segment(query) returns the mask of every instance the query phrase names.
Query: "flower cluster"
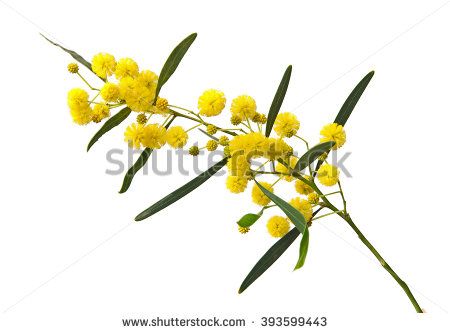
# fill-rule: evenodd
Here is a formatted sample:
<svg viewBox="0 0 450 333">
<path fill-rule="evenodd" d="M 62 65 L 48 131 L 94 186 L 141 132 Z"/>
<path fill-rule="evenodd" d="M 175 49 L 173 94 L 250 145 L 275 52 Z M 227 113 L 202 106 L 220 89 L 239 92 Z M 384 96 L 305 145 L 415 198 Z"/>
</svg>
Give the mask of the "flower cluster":
<svg viewBox="0 0 450 333">
<path fill-rule="evenodd" d="M 201 150 L 214 151 L 222 146 L 224 157 L 228 157 L 227 165 L 228 173 L 225 183 L 228 190 L 236 194 L 244 192 L 251 181 L 258 177 L 275 177 L 275 181 L 269 182 L 258 179 L 261 186 L 273 193 L 278 181 L 292 182 L 298 196 L 292 198 L 290 204 L 300 212 L 308 222 L 311 222 L 314 207 L 321 204 L 321 198 L 307 182 L 314 182 L 316 176 L 320 184 L 328 187 L 336 185 L 339 181 L 339 171 L 337 167 L 327 163 L 327 155 L 322 156 L 320 168 L 313 170 L 309 168 L 308 173 L 296 172 L 295 167 L 299 159 L 294 150 L 295 140 L 308 148 L 308 142 L 299 135 L 300 121 L 293 112 L 280 112 L 273 123 L 274 137 L 266 137 L 263 132 L 268 116 L 259 112 L 254 98 L 244 94 L 233 98 L 229 107 L 230 125 L 222 126 L 211 122 L 212 118 L 221 114 L 226 109 L 227 99 L 222 91 L 214 89 L 206 89 L 197 99 L 197 111 L 169 104 L 168 100 L 155 95 L 159 77 L 151 70 L 140 70 L 138 64 L 132 58 L 123 58 L 117 61 L 114 56 L 107 53 L 99 53 L 92 58 L 92 71 L 103 80 L 101 88 L 93 88 L 79 72 L 78 65 L 74 63 L 68 64 L 68 71 L 78 75 L 94 93 L 94 97 L 90 98 L 88 92 L 80 88 L 71 89 L 68 94 L 68 104 L 74 123 L 85 125 L 91 122 L 98 123 L 110 116 L 110 110 L 119 107 L 127 107 L 132 111 L 137 113 L 136 120 L 125 128 L 124 139 L 130 146 L 136 149 L 146 148 L 157 149 L 167 146 L 176 149 L 182 149 L 188 144 L 190 131 L 196 128 L 202 128 L 212 139 L 206 141 L 203 147 L 192 145 L 187 150 L 191 156 L 198 156 Z M 334 150 L 344 146 L 346 136 L 343 126 L 332 122 L 322 128 L 317 143 L 335 141 Z M 291 223 L 287 217 L 277 216 L 270 217 L 267 223 L 268 233 L 274 237 L 283 237 L 290 229 Z M 255 183 L 251 190 L 252 202 L 264 209 L 274 207 L 269 199 Z M 175 118 L 184 118 L 194 122 L 194 126 L 188 129 L 172 123 Z M 247 233 L 249 228 L 239 227 L 240 232 Z M 265 165 L 271 167 L 271 171 L 263 171 Z"/>
</svg>

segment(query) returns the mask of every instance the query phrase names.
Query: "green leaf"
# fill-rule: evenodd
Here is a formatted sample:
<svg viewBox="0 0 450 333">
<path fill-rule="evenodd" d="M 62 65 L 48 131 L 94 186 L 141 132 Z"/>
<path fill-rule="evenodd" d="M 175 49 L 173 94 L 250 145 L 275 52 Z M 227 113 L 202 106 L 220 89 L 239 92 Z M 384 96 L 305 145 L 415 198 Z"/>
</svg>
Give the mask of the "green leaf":
<svg viewBox="0 0 450 333">
<path fill-rule="evenodd" d="M 299 257 L 296 265 L 294 269 L 295 270 L 299 269 L 300 268 L 304 265 L 306 258 L 308 250 L 309 244 L 309 233 L 308 226 L 304 231 L 303 236 L 300 243 L 299 253 Z"/>
<path fill-rule="evenodd" d="M 213 175 L 219 171 L 227 162 L 227 158 L 223 159 L 198 176 L 181 187 L 157 202 L 136 216 L 135 221 L 140 221 L 145 219 L 151 216 L 172 204 L 194 190 L 205 182 Z"/>
<path fill-rule="evenodd" d="M 239 293 L 242 293 L 244 291 L 257 279 L 284 253 L 300 234 L 299 230 L 297 228 L 293 228 L 273 245 L 261 258 L 252 269 L 246 277 L 242 283 L 239 289 Z M 313 213 L 313 217 L 323 208 L 321 207 Z"/>
<path fill-rule="evenodd" d="M 127 172 L 124 177 L 123 183 L 119 193 L 123 193 L 127 191 L 130 186 L 134 176 L 146 163 L 152 153 L 153 149 L 149 148 L 145 148 L 144 150 L 134 164 Z M 172 119 L 164 126 L 167 130 L 171 124 L 175 118 L 176 117 L 172 117 Z"/>
<path fill-rule="evenodd" d="M 374 71 L 371 71 L 362 79 L 352 91 L 342 106 L 338 114 L 335 119 L 334 123 L 340 124 L 340 125 L 344 126 L 360 98 L 370 81 L 374 75 Z"/>
<path fill-rule="evenodd" d="M 93 145 L 93 144 L 98 141 L 98 139 L 113 128 L 117 126 L 121 123 L 130 115 L 131 111 L 128 107 L 125 107 L 116 114 L 107 120 L 97 133 L 95 134 L 88 144 L 87 149 L 88 152 Z"/>
<path fill-rule="evenodd" d="M 300 233 L 297 228 L 294 228 L 285 235 L 280 239 L 266 252 L 256 264 L 249 273 L 244 280 L 241 285 L 238 292 L 240 294 L 243 292 L 255 281 L 280 257 L 295 240 L 299 235 Z"/>
<path fill-rule="evenodd" d="M 292 66 L 290 64 L 286 70 L 279 85 L 269 110 L 266 126 L 265 132 L 265 136 L 269 138 L 274 123 L 280 109 L 286 93 L 289 83 L 292 70 Z"/>
<path fill-rule="evenodd" d="M 333 141 L 329 141 L 327 142 L 321 143 L 315 146 L 308 150 L 305 154 L 300 157 L 296 164 L 294 168 L 297 172 L 301 172 L 303 170 L 316 160 L 319 157 L 324 153 L 329 151 L 335 144 L 335 142 Z"/>
<path fill-rule="evenodd" d="M 176 46 L 167 59 L 163 67 L 159 76 L 158 82 L 155 94 L 155 96 L 159 96 L 159 93 L 162 87 L 168 80 L 175 71 L 185 54 L 191 45 L 197 37 L 197 33 L 193 33 L 187 37 L 181 42 Z"/>
<path fill-rule="evenodd" d="M 290 219 L 300 232 L 304 231 L 306 226 L 306 222 L 304 217 L 298 210 L 288 203 L 273 193 L 269 191 L 255 180 L 255 184 L 260 188 L 263 193 L 273 201 L 273 203 L 277 205 L 287 216 Z"/>
<path fill-rule="evenodd" d="M 345 125 L 361 96 L 365 90 L 374 75 L 374 71 L 371 71 L 362 79 L 352 91 L 345 101 L 337 115 L 334 122 L 343 126 Z M 316 165 L 314 173 L 314 177 L 316 175 L 318 170 L 323 163 L 324 162 L 319 160 Z"/>
<path fill-rule="evenodd" d="M 262 210 L 259 214 L 255 214 L 251 213 L 244 215 L 237 223 L 239 226 L 244 227 L 249 227 L 253 225 L 262 215 Z"/>
<path fill-rule="evenodd" d="M 42 34 L 39 34 L 45 39 L 52 44 L 60 48 L 64 51 L 68 53 L 70 55 L 77 61 L 83 65 L 87 68 L 93 73 L 91 63 L 89 62 L 80 55 L 74 51 L 66 48 L 55 42 L 54 42 Z M 105 79 L 98 77 L 101 79 L 104 81 L 105 81 Z"/>
</svg>

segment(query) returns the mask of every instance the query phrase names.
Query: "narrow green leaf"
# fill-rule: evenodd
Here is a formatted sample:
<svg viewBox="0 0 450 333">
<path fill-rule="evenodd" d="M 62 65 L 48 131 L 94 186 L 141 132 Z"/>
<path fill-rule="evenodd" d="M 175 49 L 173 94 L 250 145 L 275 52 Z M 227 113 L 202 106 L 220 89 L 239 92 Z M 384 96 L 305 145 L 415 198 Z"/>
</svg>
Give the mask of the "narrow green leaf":
<svg viewBox="0 0 450 333">
<path fill-rule="evenodd" d="M 145 148 L 144 150 L 134 164 L 127 172 L 124 177 L 123 183 L 119 193 L 123 193 L 127 191 L 130 186 L 134 176 L 146 163 L 152 153 L 153 149 L 149 148 Z M 172 117 L 169 122 L 165 125 L 165 128 L 168 129 L 175 118 L 176 117 Z"/>
<path fill-rule="evenodd" d="M 88 144 L 87 149 L 88 152 L 93 145 L 93 144 L 98 141 L 101 136 L 102 138 L 102 136 L 113 128 L 117 126 L 121 123 L 130 115 L 131 111 L 128 107 L 125 107 L 116 114 L 107 120 L 97 133 L 95 134 Z"/>
<path fill-rule="evenodd" d="M 54 42 L 42 34 L 40 34 L 42 37 L 52 44 L 60 48 L 64 51 L 68 53 L 70 55 L 77 61 L 83 65 L 87 68 L 93 73 L 91 63 L 89 62 L 76 52 L 72 50 L 66 48 L 55 42 Z M 103 81 L 105 81 L 105 79 L 101 78 Z"/>
<path fill-rule="evenodd" d="M 280 109 L 283 101 L 286 94 L 289 83 L 292 70 L 292 66 L 290 64 L 286 70 L 279 85 L 273 100 L 268 114 L 265 132 L 265 136 L 269 138 L 274 123 Z"/>
<path fill-rule="evenodd" d="M 329 151 L 335 144 L 335 142 L 333 141 L 329 141 L 327 142 L 321 143 L 313 147 L 300 157 L 296 164 L 294 168 L 297 172 L 301 172 L 303 170 L 316 160 L 319 157 L 324 153 Z"/>
<path fill-rule="evenodd" d="M 251 226 L 261 217 L 262 213 L 261 211 L 259 214 L 256 214 L 250 213 L 243 216 L 241 218 L 237 223 L 239 226 L 244 227 L 249 227 Z"/>
<path fill-rule="evenodd" d="M 343 126 L 345 125 L 356 105 L 369 83 L 374 75 L 374 71 L 371 71 L 360 81 L 352 91 L 345 101 L 337 115 L 334 122 Z M 314 173 L 314 177 L 316 175 L 318 170 L 323 163 L 324 162 L 319 160 L 316 165 Z"/>
<path fill-rule="evenodd" d="M 162 87 L 168 80 L 175 71 L 184 56 L 189 48 L 196 38 L 198 34 L 194 33 L 187 37 L 181 42 L 176 46 L 167 59 L 160 73 L 156 90 L 155 96 L 158 96 L 160 91 Z"/>
<path fill-rule="evenodd" d="M 273 201 L 273 203 L 277 205 L 287 216 L 293 223 L 300 232 L 304 231 L 306 226 L 306 222 L 304 217 L 298 210 L 288 203 L 273 193 L 269 191 L 255 180 L 255 184 L 260 188 L 263 193 Z"/>
<path fill-rule="evenodd" d="M 157 202 L 136 216 L 135 221 L 140 221 L 145 219 L 151 216 L 172 204 L 194 190 L 205 182 L 213 175 L 219 171 L 227 162 L 227 158 L 223 159 L 198 176 L 181 187 Z"/>
<path fill-rule="evenodd" d="M 246 277 L 242 283 L 239 289 L 239 293 L 242 293 L 244 291 L 255 281 L 284 253 L 300 234 L 299 230 L 296 228 L 294 228 L 276 242 L 261 258 L 255 265 Z M 321 207 L 313 213 L 313 217 L 323 208 Z"/>
<path fill-rule="evenodd" d="M 266 252 L 256 264 L 249 273 L 244 280 L 241 285 L 238 292 L 240 294 L 243 292 L 255 281 L 284 253 L 300 234 L 297 228 L 294 228 L 285 235 L 280 239 Z"/>
<path fill-rule="evenodd" d="M 337 116 L 336 117 L 334 122 L 344 126 L 360 98 L 370 81 L 374 75 L 374 71 L 371 71 L 362 79 L 352 91 L 342 106 Z"/>
<path fill-rule="evenodd" d="M 304 265 L 306 258 L 308 250 L 309 244 L 309 233 L 308 226 L 304 231 L 303 236 L 300 243 L 299 253 L 299 257 L 296 265 L 294 269 L 295 270 L 299 269 L 300 268 Z"/>
</svg>

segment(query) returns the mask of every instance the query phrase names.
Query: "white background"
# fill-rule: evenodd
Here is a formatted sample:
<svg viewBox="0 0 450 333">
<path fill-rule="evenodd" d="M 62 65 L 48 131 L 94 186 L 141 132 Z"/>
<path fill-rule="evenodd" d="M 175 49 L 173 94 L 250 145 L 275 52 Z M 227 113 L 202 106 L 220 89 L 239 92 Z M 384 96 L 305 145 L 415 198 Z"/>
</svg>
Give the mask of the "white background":
<svg viewBox="0 0 450 333">
<path fill-rule="evenodd" d="M 20 1 L 0 1 L 1 55 L 1 157 L 0 303 L 2 332 L 114 332 L 128 329 L 121 327 L 121 318 L 198 317 L 245 318 L 251 327 L 256 327 L 262 315 L 328 316 L 329 327 L 310 329 L 320 331 L 376 331 L 382 328 L 440 332 L 447 331 L 450 302 L 448 260 L 448 148 L 450 53 L 449 41 L 450 7 L 445 1 L 229 1 L 222 3 L 207 1 Z M 353 219 L 412 290 L 427 314 L 418 316 L 399 286 L 376 262 L 348 226 L 336 218 L 325 218 L 313 226 L 307 263 L 301 271 L 292 272 L 298 253 L 297 243 L 241 296 L 236 291 L 251 267 L 274 242 L 264 229 L 268 214 L 244 237 L 236 231 L 235 221 L 245 213 L 258 211 L 248 192 L 237 197 L 224 189 L 224 177 L 216 177 L 192 194 L 143 223 L 132 223 L 135 214 L 193 177 L 175 173 L 168 177 L 137 175 L 128 193 L 118 194 L 123 177 L 107 175 L 106 152 L 112 148 L 125 148 L 122 125 L 100 140 L 88 154 L 85 145 L 98 127 L 73 125 L 66 104 L 66 90 L 83 84 L 64 69 L 71 58 L 39 37 L 40 31 L 89 58 L 99 51 L 135 58 L 141 66 L 159 72 L 170 50 L 184 37 L 195 30 L 199 37 L 162 93 L 173 103 L 194 108 L 200 92 L 211 87 L 222 89 L 229 100 L 243 92 L 255 97 L 260 111 L 266 112 L 285 67 L 291 63 L 294 69 L 283 110 L 295 111 L 302 123 L 301 133 L 315 143 L 322 124 L 332 121 L 351 89 L 372 68 L 377 72 L 346 126 L 348 141 L 343 150 L 352 153 L 346 164 L 353 177 L 342 180 Z M 293 192 L 291 187 L 282 194 L 287 200 Z M 180 327 L 180 332 L 199 331 Z M 249 327 L 229 331 L 249 331 Z M 207 140 L 198 133 L 200 143 Z"/>
</svg>

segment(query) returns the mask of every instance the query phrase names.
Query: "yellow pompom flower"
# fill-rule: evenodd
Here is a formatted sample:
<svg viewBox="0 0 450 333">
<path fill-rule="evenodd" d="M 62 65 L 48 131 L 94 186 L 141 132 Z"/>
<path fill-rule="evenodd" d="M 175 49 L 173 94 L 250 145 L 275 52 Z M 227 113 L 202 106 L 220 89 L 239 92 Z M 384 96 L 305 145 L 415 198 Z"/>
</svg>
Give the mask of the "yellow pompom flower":
<svg viewBox="0 0 450 333">
<path fill-rule="evenodd" d="M 277 134 L 281 137 L 291 137 L 296 134 L 300 127 L 300 123 L 296 116 L 294 114 L 287 112 L 286 112 L 278 114 L 274 124 L 274 129 Z"/>
<path fill-rule="evenodd" d="M 220 114 L 224 108 L 226 103 L 226 99 L 223 92 L 214 89 L 210 89 L 203 92 L 203 94 L 199 97 L 198 102 L 198 107 L 200 114 L 208 117 L 212 116 L 216 116 Z"/>
<path fill-rule="evenodd" d="M 270 198 L 266 196 L 258 186 L 259 185 L 255 184 L 254 185 L 252 189 L 252 201 L 257 204 L 263 206 L 267 205 L 271 202 Z M 264 188 L 273 193 L 274 189 L 273 189 L 272 185 L 266 182 L 259 182 Z"/>
<path fill-rule="evenodd" d="M 336 167 L 330 164 L 322 164 L 320 168 L 318 169 L 317 176 L 320 183 L 326 186 L 332 186 L 336 184 L 339 180 L 339 169 Z"/>
<path fill-rule="evenodd" d="M 91 122 L 92 118 L 92 109 L 89 105 L 85 107 L 79 108 L 74 108 L 70 109 L 70 113 L 74 122 L 79 125 L 85 125 Z"/>
<path fill-rule="evenodd" d="M 249 174 L 249 171 L 250 165 L 247 159 L 242 155 L 235 155 L 228 159 L 227 164 L 228 171 L 230 175 L 237 176 L 245 176 Z"/>
<path fill-rule="evenodd" d="M 249 232 L 250 230 L 250 228 L 248 227 L 244 227 L 238 226 L 238 230 L 241 234 L 245 234 Z"/>
<path fill-rule="evenodd" d="M 313 192 L 313 193 L 308 194 L 307 198 L 308 202 L 312 204 L 316 204 L 319 203 L 320 197 L 317 193 Z"/>
<path fill-rule="evenodd" d="M 68 105 L 71 110 L 74 109 L 86 109 L 89 105 L 88 100 L 89 96 L 87 92 L 84 90 L 80 88 L 74 88 L 74 89 L 69 90 L 67 99 Z"/>
<path fill-rule="evenodd" d="M 303 195 L 307 195 L 315 191 L 308 185 L 300 180 L 297 180 L 295 183 L 295 189 L 298 193 Z M 308 175 L 304 175 L 303 178 L 305 178 L 307 180 L 312 181 L 312 177 Z"/>
<path fill-rule="evenodd" d="M 180 126 L 174 126 L 176 127 L 172 127 L 167 131 L 166 136 L 166 140 L 169 145 L 174 148 L 181 148 L 185 146 L 188 140 L 188 135 L 186 131 Z"/>
<path fill-rule="evenodd" d="M 268 159 L 273 161 L 278 159 L 280 158 L 285 159 L 293 154 L 293 148 L 286 143 L 283 139 L 277 138 L 267 138 L 265 147 L 264 156 Z"/>
<path fill-rule="evenodd" d="M 200 152 L 200 151 L 198 147 L 199 146 L 195 146 L 195 145 L 189 148 L 189 154 L 193 156 L 198 156 Z"/>
<path fill-rule="evenodd" d="M 149 70 L 143 70 L 138 74 L 137 79 L 138 84 L 142 85 L 151 90 L 155 91 L 156 89 L 157 84 L 158 80 L 158 75 L 153 72 Z"/>
<path fill-rule="evenodd" d="M 98 123 L 104 119 L 110 116 L 110 110 L 108 106 L 104 103 L 99 103 L 101 104 L 95 104 L 92 111 L 92 121 L 95 121 L 93 122 Z"/>
<path fill-rule="evenodd" d="M 246 188 L 248 183 L 248 179 L 245 177 L 237 176 L 233 176 L 231 175 L 227 177 L 226 182 L 226 186 L 230 192 L 235 193 L 239 193 L 243 192 Z"/>
<path fill-rule="evenodd" d="M 217 127 L 211 124 L 208 124 L 206 128 L 206 132 L 211 135 L 212 135 L 216 134 L 218 129 L 217 128 Z"/>
<path fill-rule="evenodd" d="M 287 218 L 280 216 L 273 216 L 268 220 L 267 225 L 267 229 L 270 235 L 273 237 L 279 238 L 282 237 L 288 233 L 290 229 L 290 223 Z"/>
<path fill-rule="evenodd" d="M 278 162 L 275 167 L 275 171 L 281 173 L 286 174 L 290 174 L 290 170 L 282 163 Z M 291 169 L 293 169 L 297 163 L 298 159 L 298 158 L 294 156 L 290 156 L 289 159 L 289 165 Z M 279 177 L 289 182 L 290 182 L 295 178 L 291 175 L 279 175 Z"/>
<path fill-rule="evenodd" d="M 104 84 L 104 85 L 100 91 L 100 94 L 103 99 L 107 102 L 116 102 L 118 99 L 120 94 L 120 90 L 118 85 L 113 83 L 108 82 Z"/>
<path fill-rule="evenodd" d="M 92 59 L 92 70 L 95 74 L 104 79 L 113 74 L 116 69 L 116 61 L 113 55 L 106 53 L 97 53 Z"/>
<path fill-rule="evenodd" d="M 239 125 L 242 121 L 242 118 L 236 115 L 232 115 L 230 119 L 231 124 L 235 126 Z"/>
<path fill-rule="evenodd" d="M 256 113 L 257 106 L 255 100 L 251 97 L 247 95 L 241 95 L 232 100 L 231 111 L 232 115 L 240 117 L 242 119 L 252 119 Z"/>
<path fill-rule="evenodd" d="M 344 129 L 343 126 L 336 123 L 326 124 L 321 130 L 320 133 L 322 136 L 320 140 L 320 142 L 324 142 L 333 141 L 337 143 L 331 148 L 335 150 L 338 148 L 342 147 L 346 141 L 346 134 Z"/>
<path fill-rule="evenodd" d="M 128 143 L 130 147 L 133 147 L 137 149 L 141 148 L 141 145 L 143 141 L 145 125 L 133 123 L 125 129 L 124 138 L 127 143 Z"/>
<path fill-rule="evenodd" d="M 307 222 L 309 222 L 312 217 L 313 212 L 312 207 L 312 205 L 306 200 L 299 197 L 295 197 L 297 198 L 293 198 L 290 202 L 290 204 L 302 214 Z"/>
<path fill-rule="evenodd" d="M 121 79 L 125 77 L 130 77 L 135 78 L 137 77 L 139 73 L 139 69 L 138 65 L 133 59 L 129 58 L 123 58 L 118 61 L 116 66 L 115 69 L 115 74 L 116 78 L 120 80 Z"/>
<path fill-rule="evenodd" d="M 268 141 L 264 134 L 257 132 L 234 136 L 229 145 L 230 153 L 233 157 L 236 154 L 243 155 L 248 160 L 254 157 L 258 157 L 263 155 L 267 150 L 267 145 Z"/>
<path fill-rule="evenodd" d="M 136 122 L 140 124 L 146 124 L 146 123 L 148 119 L 147 116 L 143 113 L 139 113 L 141 114 L 138 114 L 136 118 Z"/>
<path fill-rule="evenodd" d="M 67 67 L 67 68 L 69 72 L 74 74 L 78 73 L 79 69 L 79 67 L 77 63 L 69 63 Z"/>
<path fill-rule="evenodd" d="M 156 105 L 156 110 L 154 110 L 155 113 L 164 114 L 168 112 L 169 111 L 168 106 L 169 104 L 167 99 L 159 97 L 158 96 L 156 102 L 155 107 Z"/>
<path fill-rule="evenodd" d="M 206 149 L 209 151 L 215 151 L 217 149 L 218 145 L 217 141 L 213 140 L 209 140 L 206 144 Z"/>
<path fill-rule="evenodd" d="M 126 97 L 126 102 L 129 107 L 134 111 L 143 112 L 151 110 L 154 97 L 154 93 L 145 87 L 141 85 L 136 85 L 133 89 L 129 90 Z"/>
<path fill-rule="evenodd" d="M 225 146 L 229 144 L 229 138 L 226 136 L 221 136 L 219 139 L 219 144 L 223 146 Z"/>
<path fill-rule="evenodd" d="M 158 124 L 151 124 L 146 126 L 145 125 L 144 132 L 142 143 L 143 145 L 148 148 L 157 149 L 161 148 L 166 142 L 166 129 Z"/>
<path fill-rule="evenodd" d="M 136 80 L 130 77 L 124 77 L 126 78 L 122 78 L 119 82 L 119 88 L 120 94 L 119 96 L 121 100 L 126 100 L 129 95 L 130 95 L 134 88 L 138 85 Z"/>
</svg>

